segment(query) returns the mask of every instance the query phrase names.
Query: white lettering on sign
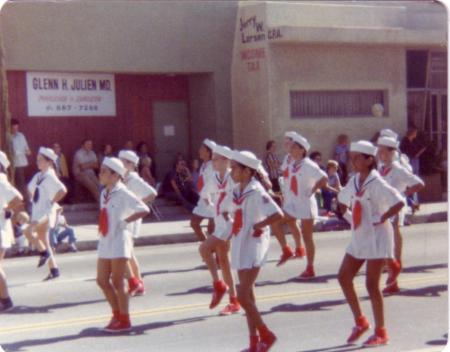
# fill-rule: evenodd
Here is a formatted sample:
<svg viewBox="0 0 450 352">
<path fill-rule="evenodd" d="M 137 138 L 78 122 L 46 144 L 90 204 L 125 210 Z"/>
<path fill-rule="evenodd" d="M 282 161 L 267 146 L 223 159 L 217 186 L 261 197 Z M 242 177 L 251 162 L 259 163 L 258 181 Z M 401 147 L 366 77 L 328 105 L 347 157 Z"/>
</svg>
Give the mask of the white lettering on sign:
<svg viewBox="0 0 450 352">
<path fill-rule="evenodd" d="M 26 72 L 27 92 L 28 116 L 116 116 L 115 87 L 114 75 L 110 74 L 68 73 L 40 72 Z"/>
</svg>

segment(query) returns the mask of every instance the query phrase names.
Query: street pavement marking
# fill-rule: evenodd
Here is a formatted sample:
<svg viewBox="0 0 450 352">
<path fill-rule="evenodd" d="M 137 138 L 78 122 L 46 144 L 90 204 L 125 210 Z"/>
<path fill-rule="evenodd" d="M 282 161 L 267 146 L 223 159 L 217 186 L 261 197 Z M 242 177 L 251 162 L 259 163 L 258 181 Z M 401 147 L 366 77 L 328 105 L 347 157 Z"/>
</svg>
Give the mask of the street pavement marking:
<svg viewBox="0 0 450 352">
<path fill-rule="evenodd" d="M 52 322 L 48 322 L 27 324 L 3 328 L 0 328 L 0 335 L 6 334 L 21 333 L 40 330 L 46 330 L 57 329 L 74 326 L 100 324 L 110 319 L 110 315 L 97 315 L 80 318 L 61 320 Z M 258 302 L 266 302 L 282 300 L 293 298 L 299 298 L 331 295 L 341 293 L 340 286 L 334 286 L 336 287 L 302 291 L 296 291 L 257 297 Z M 171 313 L 178 313 L 196 311 L 200 309 L 209 310 L 206 302 L 192 304 L 175 306 L 136 311 L 131 313 L 132 318 L 141 317 L 146 317 Z M 425 284 L 433 282 L 447 282 L 448 276 L 440 273 L 439 275 L 425 276 L 414 278 L 401 279 L 401 286 L 405 288 L 415 287 L 416 284 Z M 365 289 L 365 284 L 356 284 L 355 289 L 360 290 Z"/>
</svg>

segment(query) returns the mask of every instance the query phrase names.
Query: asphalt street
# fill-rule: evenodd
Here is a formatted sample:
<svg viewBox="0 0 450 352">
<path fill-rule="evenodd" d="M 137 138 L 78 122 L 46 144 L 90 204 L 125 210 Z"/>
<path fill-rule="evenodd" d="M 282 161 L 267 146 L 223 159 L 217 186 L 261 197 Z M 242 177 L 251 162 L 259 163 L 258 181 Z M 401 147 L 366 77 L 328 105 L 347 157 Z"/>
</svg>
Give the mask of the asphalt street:
<svg viewBox="0 0 450 352">
<path fill-rule="evenodd" d="M 62 274 L 61 278 L 48 282 L 43 282 L 47 269 L 36 269 L 37 257 L 9 258 L 3 263 L 8 276 L 11 294 L 16 306 L 12 312 L 0 315 L 0 344 L 5 351 L 69 351 L 121 351 L 239 351 L 245 348 L 248 341 L 245 318 L 242 314 L 225 317 L 218 316 L 219 309 L 211 311 L 208 307 L 212 290 L 208 273 L 203 267 L 197 251 L 198 243 L 138 247 L 137 253 L 140 260 L 148 292 L 145 296 L 133 298 L 130 304 L 134 328 L 131 333 L 114 336 L 104 333 L 101 329 L 109 320 L 110 310 L 95 282 L 96 251 L 59 255 L 58 260 Z M 314 352 L 353 351 L 361 348 L 360 344 L 347 346 L 344 341 L 350 332 L 353 322 L 349 308 L 344 300 L 336 278 L 336 274 L 350 236 L 349 231 L 319 233 L 315 235 L 317 248 L 316 280 L 304 282 L 296 278 L 305 266 L 305 260 L 292 260 L 279 269 L 275 265 L 280 252 L 276 241 L 272 240 L 270 259 L 261 272 L 256 289 L 258 305 L 268 326 L 278 335 L 279 340 L 272 350 L 281 352 L 296 351 Z M 385 299 L 386 323 L 390 338 L 390 345 L 376 349 L 382 351 L 440 351 L 445 347 L 448 328 L 448 233 L 447 222 L 409 226 L 404 229 L 404 269 L 400 279 L 401 293 Z M 363 310 L 373 324 L 373 319 L 364 284 L 364 271 L 355 280 L 361 298 Z M 367 338 L 368 334 L 361 339 L 361 343 Z"/>
</svg>

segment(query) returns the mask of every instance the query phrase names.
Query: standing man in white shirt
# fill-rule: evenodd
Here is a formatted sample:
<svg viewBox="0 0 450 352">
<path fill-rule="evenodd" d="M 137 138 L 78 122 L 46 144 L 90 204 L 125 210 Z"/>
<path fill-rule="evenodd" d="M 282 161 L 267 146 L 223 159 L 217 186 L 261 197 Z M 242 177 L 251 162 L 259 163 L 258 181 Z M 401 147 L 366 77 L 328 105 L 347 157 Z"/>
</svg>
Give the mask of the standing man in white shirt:
<svg viewBox="0 0 450 352">
<path fill-rule="evenodd" d="M 73 160 L 73 173 L 75 180 L 85 187 L 90 192 L 98 203 L 100 195 L 99 187 L 100 185 L 96 173 L 99 167 L 98 164 L 98 160 L 96 154 L 93 150 L 93 142 L 89 139 L 84 140 L 80 149 L 76 151 Z"/>
<path fill-rule="evenodd" d="M 31 155 L 31 152 L 24 134 L 19 131 L 20 124 L 17 119 L 11 119 L 11 139 L 12 147 L 14 155 L 14 162 L 13 160 L 15 171 L 15 185 L 18 190 L 26 197 L 26 188 L 25 171 L 28 165 L 29 165 L 27 157 Z"/>
</svg>

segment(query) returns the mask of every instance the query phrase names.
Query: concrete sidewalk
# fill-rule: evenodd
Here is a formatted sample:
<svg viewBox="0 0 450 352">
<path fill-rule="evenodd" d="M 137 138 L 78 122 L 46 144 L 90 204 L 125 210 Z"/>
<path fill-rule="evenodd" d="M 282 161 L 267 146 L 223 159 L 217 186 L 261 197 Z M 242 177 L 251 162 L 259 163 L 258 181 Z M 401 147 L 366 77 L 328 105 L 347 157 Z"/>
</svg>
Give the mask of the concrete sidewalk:
<svg viewBox="0 0 450 352">
<path fill-rule="evenodd" d="M 145 222 L 142 226 L 141 231 L 141 235 L 135 242 L 137 246 L 193 242 L 197 241 L 197 238 L 190 227 L 188 216 L 178 216 L 173 219 L 169 219 L 159 222 L 155 221 Z M 415 215 L 407 214 L 407 220 L 412 224 L 417 224 L 447 221 L 447 208 L 448 206 L 446 202 L 422 204 L 420 209 Z M 75 232 L 78 240 L 77 247 L 81 250 L 92 250 L 96 249 L 98 236 L 97 224 L 91 224 L 89 225 L 82 225 L 74 226 Z M 329 220 L 321 217 L 315 226 L 315 232 L 334 231 L 348 229 L 348 225 L 339 222 L 334 219 Z"/>
</svg>

